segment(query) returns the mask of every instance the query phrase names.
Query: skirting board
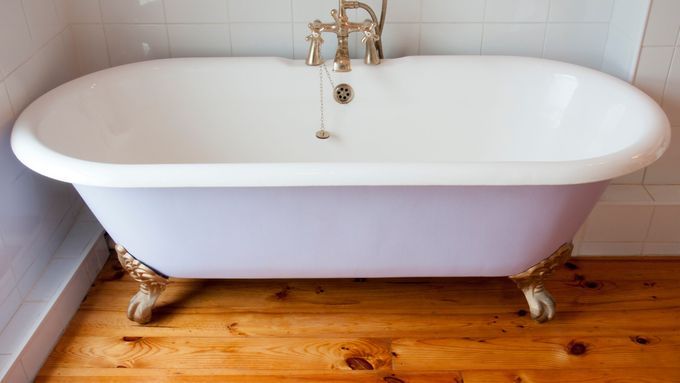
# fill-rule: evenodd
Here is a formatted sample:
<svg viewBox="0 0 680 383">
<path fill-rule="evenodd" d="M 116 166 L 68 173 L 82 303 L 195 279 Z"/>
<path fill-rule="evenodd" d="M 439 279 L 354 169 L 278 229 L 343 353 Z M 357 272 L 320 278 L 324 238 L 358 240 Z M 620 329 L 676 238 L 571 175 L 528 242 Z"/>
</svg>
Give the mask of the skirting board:
<svg viewBox="0 0 680 383">
<path fill-rule="evenodd" d="M 87 293 L 92 283 L 108 258 L 109 250 L 103 235 L 103 229 L 87 208 L 84 206 L 75 223 L 59 248 L 52 257 L 46 269 L 3 332 L 9 332 L 2 337 L 11 338 L 16 349 L 9 355 L 1 355 L 5 359 L 0 361 L 0 382 L 5 383 L 20 383 L 33 381 L 51 351 L 56 344 Z"/>
</svg>

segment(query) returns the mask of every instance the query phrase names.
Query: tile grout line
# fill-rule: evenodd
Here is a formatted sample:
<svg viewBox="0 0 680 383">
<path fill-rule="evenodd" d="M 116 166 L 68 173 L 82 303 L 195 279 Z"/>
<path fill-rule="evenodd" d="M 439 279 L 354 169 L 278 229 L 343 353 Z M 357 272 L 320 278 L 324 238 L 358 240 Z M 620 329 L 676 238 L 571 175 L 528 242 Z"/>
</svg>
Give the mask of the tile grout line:
<svg viewBox="0 0 680 383">
<path fill-rule="evenodd" d="M 638 54 L 637 59 L 635 65 L 635 72 L 632 77 L 631 84 L 632 86 L 636 83 L 639 70 L 639 66 L 642 56 L 642 52 L 645 47 L 644 43 L 648 28 L 650 20 L 652 3 L 653 0 L 649 0 L 649 2 L 646 8 L 647 13 L 645 19 L 643 26 L 644 30 L 643 31 L 638 49 Z M 644 179 L 646 176 L 646 169 L 645 167 L 643 177 L 643 185 L 644 183 Z"/>
<path fill-rule="evenodd" d="M 168 51 L 168 58 L 174 57 L 173 56 L 172 47 L 170 41 L 168 26 L 167 18 L 167 14 L 165 4 L 165 0 L 161 0 L 161 6 L 163 13 L 163 21 L 164 19 L 163 27 L 165 31 L 166 42 Z"/>
<path fill-rule="evenodd" d="M 480 39 L 479 50 L 478 55 L 482 55 L 484 45 L 485 37 L 487 27 L 486 16 L 487 18 L 488 4 L 488 0 L 484 0 L 483 10 L 482 17 L 482 29 Z"/>
<path fill-rule="evenodd" d="M 60 38 L 63 30 L 48 39 L 47 41 L 34 51 L 33 51 L 29 57 L 9 73 L 3 81 L 5 85 L 6 90 L 9 100 L 10 106 L 14 114 L 14 118 L 18 118 L 20 112 L 14 104 L 16 102 L 13 102 L 6 85 L 7 84 L 7 80 L 19 70 L 27 64 L 34 58 L 57 38 L 62 39 Z"/>
<path fill-rule="evenodd" d="M 600 59 L 600 63 L 598 67 L 601 71 L 604 66 L 605 60 L 607 56 L 607 48 L 609 44 L 612 32 L 612 23 L 616 0 L 612 2 L 611 10 L 610 8 L 607 25 L 608 24 L 607 31 L 602 52 L 602 55 Z"/>
<path fill-rule="evenodd" d="M 548 37 L 549 25 L 550 17 L 552 10 L 552 5 L 553 0 L 550 0 L 548 3 L 547 15 L 546 16 L 544 34 L 542 47 L 541 52 L 541 58 L 545 58 L 546 49 L 548 42 Z"/>
<path fill-rule="evenodd" d="M 228 31 L 229 57 L 233 57 L 233 45 L 231 29 L 231 13 L 229 8 L 230 2 L 230 0 L 224 0 L 225 8 L 225 20 L 227 21 L 226 26 L 226 30 Z"/>
<path fill-rule="evenodd" d="M 291 59 L 295 59 L 295 33 L 294 12 L 294 2 L 293 0 L 289 0 L 289 8 L 291 24 Z"/>
<path fill-rule="evenodd" d="M 28 19 L 25 8 L 25 0 L 20 0 L 22 12 L 24 18 L 24 22 L 28 31 L 31 42 L 34 42 L 33 37 L 33 33 L 28 22 Z"/>
<path fill-rule="evenodd" d="M 112 56 L 110 50 L 110 45 L 109 38 L 104 22 L 104 15 L 102 3 L 103 0 L 98 0 L 99 13 L 100 15 L 101 23 L 100 23 L 104 36 L 104 42 L 106 46 L 106 49 L 108 61 L 108 67 L 112 67 L 113 65 Z"/>
<path fill-rule="evenodd" d="M 422 45 L 422 33 L 423 5 L 423 0 L 416 0 L 419 2 L 418 9 L 419 13 L 418 18 L 417 24 L 418 22 L 418 34 L 417 45 L 416 49 L 417 55 L 422 55 L 421 49 Z"/>
</svg>

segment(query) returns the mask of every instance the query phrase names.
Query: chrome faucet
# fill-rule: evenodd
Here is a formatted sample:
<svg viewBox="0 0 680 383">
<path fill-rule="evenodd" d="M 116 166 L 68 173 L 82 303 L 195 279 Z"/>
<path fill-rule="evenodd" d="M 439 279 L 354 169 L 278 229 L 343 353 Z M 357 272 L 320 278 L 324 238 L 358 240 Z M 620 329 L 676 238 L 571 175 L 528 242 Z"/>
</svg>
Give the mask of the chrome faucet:
<svg viewBox="0 0 680 383">
<path fill-rule="evenodd" d="M 317 66 L 323 63 L 320 52 L 323 42 L 322 33 L 327 32 L 336 33 L 338 40 L 338 44 L 333 67 L 334 71 L 343 72 L 351 71 L 351 66 L 348 40 L 351 33 L 358 32 L 363 34 L 362 43 L 366 46 L 365 63 L 371 65 L 378 65 L 384 57 L 382 46 L 381 37 L 385 19 L 387 0 L 382 1 L 381 17 L 379 22 L 371 7 L 359 1 L 339 0 L 338 9 L 331 10 L 331 15 L 334 19 L 334 23 L 322 23 L 319 19 L 309 23 L 310 35 L 306 38 L 310 43 L 310 47 L 306 62 L 309 66 Z M 364 9 L 372 19 L 360 23 L 350 22 L 347 15 L 347 9 Z"/>
</svg>

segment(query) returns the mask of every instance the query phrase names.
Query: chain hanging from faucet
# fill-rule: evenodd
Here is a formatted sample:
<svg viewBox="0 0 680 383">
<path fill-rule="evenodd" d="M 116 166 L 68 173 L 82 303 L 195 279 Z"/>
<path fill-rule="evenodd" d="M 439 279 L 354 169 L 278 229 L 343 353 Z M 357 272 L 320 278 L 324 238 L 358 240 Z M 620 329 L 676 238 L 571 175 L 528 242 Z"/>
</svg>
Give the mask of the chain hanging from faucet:
<svg viewBox="0 0 680 383">
<path fill-rule="evenodd" d="M 319 139 L 327 139 L 330 137 L 330 133 L 326 129 L 325 125 L 324 106 L 324 71 L 332 88 L 335 88 L 335 86 L 329 71 L 325 63 L 322 63 L 319 67 L 319 73 L 320 95 L 320 129 L 316 133 L 316 137 Z"/>
</svg>

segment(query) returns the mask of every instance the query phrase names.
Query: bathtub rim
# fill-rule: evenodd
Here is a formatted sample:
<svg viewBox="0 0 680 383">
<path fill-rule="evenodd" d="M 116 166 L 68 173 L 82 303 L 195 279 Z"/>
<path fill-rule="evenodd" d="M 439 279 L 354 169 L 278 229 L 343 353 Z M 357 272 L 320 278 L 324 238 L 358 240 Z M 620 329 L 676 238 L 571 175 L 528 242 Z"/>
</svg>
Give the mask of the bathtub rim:
<svg viewBox="0 0 680 383">
<path fill-rule="evenodd" d="M 42 175 L 68 183 L 104 187 L 283 187 L 310 186 L 414 186 L 418 185 L 439 186 L 550 185 L 581 184 L 608 180 L 634 172 L 649 165 L 661 157 L 670 144 L 671 130 L 669 120 L 660 106 L 641 90 L 612 76 L 576 65 L 544 59 L 506 56 L 518 60 L 538 61 L 573 67 L 580 71 L 590 71 L 627 85 L 640 101 L 640 107 L 650 116 L 649 127 L 639 140 L 620 150 L 596 157 L 565 161 L 504 161 L 472 162 L 399 162 L 383 163 L 377 162 L 233 163 L 149 164 L 122 164 L 91 161 L 69 156 L 56 151 L 46 145 L 37 137 L 36 124 L 31 122 L 49 105 L 51 99 L 58 96 L 59 87 L 43 95 L 26 108 L 17 119 L 11 134 L 11 146 L 17 158 L 26 166 Z M 149 65 L 160 61 L 193 60 L 193 58 L 155 60 L 124 65 Z M 276 60 L 295 61 L 277 57 Z M 493 59 L 501 59 L 505 56 L 494 56 Z M 235 59 L 262 59 L 241 57 Z"/>
</svg>

